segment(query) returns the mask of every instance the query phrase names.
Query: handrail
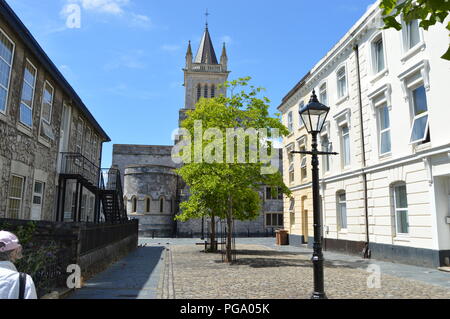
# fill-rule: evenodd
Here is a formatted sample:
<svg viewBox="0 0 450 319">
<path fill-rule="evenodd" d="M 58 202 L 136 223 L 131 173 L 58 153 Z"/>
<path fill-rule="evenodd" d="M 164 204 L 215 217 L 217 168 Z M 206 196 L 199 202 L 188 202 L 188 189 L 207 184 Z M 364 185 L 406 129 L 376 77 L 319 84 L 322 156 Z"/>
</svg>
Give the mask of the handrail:
<svg viewBox="0 0 450 319">
<path fill-rule="evenodd" d="M 83 177 L 94 186 L 97 187 L 99 186 L 99 179 L 100 171 L 99 167 L 81 154 L 77 153 L 63 152 L 61 155 L 61 174 L 75 175 L 79 175 Z"/>
</svg>

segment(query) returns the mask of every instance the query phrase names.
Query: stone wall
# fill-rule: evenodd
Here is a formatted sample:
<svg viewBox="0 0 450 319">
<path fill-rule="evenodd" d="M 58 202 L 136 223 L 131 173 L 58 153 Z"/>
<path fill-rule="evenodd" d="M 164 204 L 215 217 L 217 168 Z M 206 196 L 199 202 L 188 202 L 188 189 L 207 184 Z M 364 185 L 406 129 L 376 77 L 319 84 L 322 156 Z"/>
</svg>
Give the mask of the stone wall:
<svg viewBox="0 0 450 319">
<path fill-rule="evenodd" d="M 100 242 L 95 240 L 95 234 L 89 234 L 90 238 L 85 238 L 82 236 L 88 236 L 88 230 L 97 229 L 99 232 L 106 229 L 110 229 L 112 225 L 78 223 L 46 222 L 40 221 L 35 223 L 36 227 L 32 238 L 24 247 L 24 256 L 28 254 L 34 249 L 39 249 L 43 247 L 48 247 L 51 243 L 55 243 L 58 247 L 58 252 L 57 265 L 51 264 L 44 266 L 52 269 L 56 268 L 63 272 L 57 277 L 52 279 L 53 284 L 58 283 L 58 286 L 54 286 L 49 288 L 57 288 L 65 285 L 65 281 L 68 275 L 64 272 L 69 264 L 78 264 L 81 268 L 83 278 L 88 278 L 98 272 L 101 271 L 111 263 L 123 257 L 138 247 L 138 226 L 136 222 L 130 221 L 136 225 L 114 225 L 115 231 L 118 231 L 116 236 L 108 235 L 108 242 L 103 241 L 103 245 L 91 246 L 86 253 L 82 253 L 82 243 L 87 243 Z M 0 219 L 0 228 L 17 234 L 19 227 L 27 226 L 31 221 L 7 219 Z M 39 287 L 39 279 L 32 274 L 30 274 L 36 282 Z M 122 230 L 122 226 L 128 229 L 125 233 Z"/>
</svg>

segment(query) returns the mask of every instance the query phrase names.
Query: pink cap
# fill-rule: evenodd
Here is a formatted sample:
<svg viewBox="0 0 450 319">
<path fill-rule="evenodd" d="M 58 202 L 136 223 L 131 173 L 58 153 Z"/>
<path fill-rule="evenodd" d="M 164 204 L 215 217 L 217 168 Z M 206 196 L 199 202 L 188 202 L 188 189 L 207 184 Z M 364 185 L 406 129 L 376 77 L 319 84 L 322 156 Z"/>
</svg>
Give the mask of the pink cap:
<svg viewBox="0 0 450 319">
<path fill-rule="evenodd" d="M 5 231 L 0 231 L 0 252 L 12 251 L 20 247 L 19 240 L 15 234 Z"/>
</svg>

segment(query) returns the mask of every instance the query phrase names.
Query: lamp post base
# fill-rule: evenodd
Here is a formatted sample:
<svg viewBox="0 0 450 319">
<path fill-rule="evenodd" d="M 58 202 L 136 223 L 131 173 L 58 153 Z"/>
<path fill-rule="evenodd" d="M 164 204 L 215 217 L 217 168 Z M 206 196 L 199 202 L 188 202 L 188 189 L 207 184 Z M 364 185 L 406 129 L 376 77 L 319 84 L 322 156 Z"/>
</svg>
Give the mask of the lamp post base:
<svg viewBox="0 0 450 319">
<path fill-rule="evenodd" d="M 328 299 L 325 293 L 322 293 L 314 292 L 311 297 L 311 299 Z"/>
</svg>

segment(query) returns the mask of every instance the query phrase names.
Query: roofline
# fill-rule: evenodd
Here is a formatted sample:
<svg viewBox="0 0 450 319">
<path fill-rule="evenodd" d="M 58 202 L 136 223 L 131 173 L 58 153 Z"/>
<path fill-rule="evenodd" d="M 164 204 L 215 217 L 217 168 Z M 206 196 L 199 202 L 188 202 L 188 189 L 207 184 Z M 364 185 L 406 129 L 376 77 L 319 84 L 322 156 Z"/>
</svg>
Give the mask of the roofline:
<svg viewBox="0 0 450 319">
<path fill-rule="evenodd" d="M 110 138 L 93 116 L 76 92 L 61 73 L 42 48 L 24 24 L 12 9 L 6 2 L 5 0 L 0 0 L 0 14 L 17 34 L 24 44 L 33 54 L 39 62 L 53 78 L 57 81 L 59 85 L 71 99 L 73 99 L 74 104 L 80 109 L 82 113 L 97 130 L 102 136 L 105 142 L 111 142 Z"/>
<path fill-rule="evenodd" d="M 310 78 L 314 78 L 318 69 L 325 65 L 335 58 L 336 52 L 337 52 L 344 47 L 344 48 L 349 45 L 351 41 L 361 30 L 362 26 L 364 26 L 373 14 L 379 10 L 379 6 L 380 0 L 374 0 L 374 3 L 368 6 L 367 10 L 365 12 L 350 28 L 343 37 L 341 37 L 333 47 L 323 56 L 297 84 L 294 88 L 290 90 L 288 94 L 282 99 L 282 103 L 280 105 L 277 109 L 280 110 L 284 105 L 291 97 L 295 95 L 296 91 L 301 88 L 307 83 Z"/>
<path fill-rule="evenodd" d="M 309 71 L 294 87 L 294 88 L 290 90 L 286 96 L 282 99 L 282 102 L 278 108 L 276 108 L 280 110 L 283 105 L 296 93 L 296 91 L 305 85 L 306 81 L 309 77 L 311 75 L 311 71 Z"/>
</svg>

